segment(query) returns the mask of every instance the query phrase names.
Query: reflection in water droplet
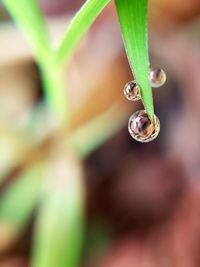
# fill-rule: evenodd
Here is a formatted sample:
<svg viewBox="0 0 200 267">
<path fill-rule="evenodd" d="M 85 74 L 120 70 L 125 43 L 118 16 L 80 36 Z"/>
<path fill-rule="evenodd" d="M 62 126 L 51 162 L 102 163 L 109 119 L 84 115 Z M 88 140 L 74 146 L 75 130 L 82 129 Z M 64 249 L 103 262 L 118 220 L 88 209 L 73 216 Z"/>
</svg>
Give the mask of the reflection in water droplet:
<svg viewBox="0 0 200 267">
<path fill-rule="evenodd" d="M 132 82 L 127 83 L 124 88 L 124 94 L 127 99 L 131 101 L 136 101 L 141 99 L 140 90 L 139 86 L 137 85 L 135 81 L 130 81 Z"/>
<path fill-rule="evenodd" d="M 161 69 L 151 68 L 149 74 L 149 78 L 151 86 L 155 88 L 161 87 L 166 81 L 166 73 Z"/>
<path fill-rule="evenodd" d="M 145 110 L 141 110 L 136 112 L 130 117 L 128 127 L 129 132 L 132 137 L 136 140 L 143 143 L 149 142 L 155 139 L 158 135 L 160 131 L 160 124 L 159 120 L 155 114 L 152 122 L 149 118 Z"/>
</svg>

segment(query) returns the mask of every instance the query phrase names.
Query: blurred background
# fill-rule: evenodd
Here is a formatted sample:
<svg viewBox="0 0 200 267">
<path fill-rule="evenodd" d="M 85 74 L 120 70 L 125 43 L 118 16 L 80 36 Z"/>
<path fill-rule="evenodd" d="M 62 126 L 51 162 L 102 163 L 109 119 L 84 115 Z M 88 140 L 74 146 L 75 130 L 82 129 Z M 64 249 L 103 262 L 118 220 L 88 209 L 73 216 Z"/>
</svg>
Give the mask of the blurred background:
<svg viewBox="0 0 200 267">
<path fill-rule="evenodd" d="M 140 144 L 131 139 L 127 130 L 127 122 L 130 115 L 141 107 L 137 104 L 128 102 L 123 96 L 123 87 L 132 77 L 124 50 L 114 4 L 110 4 L 98 18 L 87 35 L 82 41 L 65 72 L 73 114 L 72 123 L 74 128 L 84 124 L 89 120 L 99 116 L 109 109 L 114 103 L 118 103 L 124 112 L 125 117 L 118 130 L 98 148 L 83 160 L 84 176 L 84 189 L 86 193 L 85 215 L 86 219 L 86 230 L 82 254 L 81 267 L 131 267 L 135 266 L 156 267 L 185 267 L 200 266 L 200 157 L 200 7 L 200 0 L 149 0 L 149 30 L 150 60 L 152 67 L 162 67 L 167 72 L 167 83 L 162 88 L 153 90 L 156 113 L 161 120 L 161 133 L 155 141 L 149 144 Z M 24 161 L 24 152 L 37 146 L 38 142 L 45 139 L 53 123 L 42 107 L 43 95 L 40 73 L 29 46 L 7 13 L 2 4 L 0 4 L 0 174 L 1 178 L 0 191 L 2 195 L 24 168 L 34 160 L 31 153 L 27 153 Z M 5 223 L 0 223 L 0 267 L 26 267 L 29 262 L 35 212 L 33 209 L 32 217 L 19 235 L 8 232 Z M 59 41 L 70 19 L 85 1 L 79 0 L 40 0 L 41 7 L 45 15 L 54 41 Z M 113 122 L 118 123 L 118 113 L 112 115 Z M 39 146 L 38 153 L 44 148 Z M 45 149 L 49 148 L 46 142 Z"/>
</svg>

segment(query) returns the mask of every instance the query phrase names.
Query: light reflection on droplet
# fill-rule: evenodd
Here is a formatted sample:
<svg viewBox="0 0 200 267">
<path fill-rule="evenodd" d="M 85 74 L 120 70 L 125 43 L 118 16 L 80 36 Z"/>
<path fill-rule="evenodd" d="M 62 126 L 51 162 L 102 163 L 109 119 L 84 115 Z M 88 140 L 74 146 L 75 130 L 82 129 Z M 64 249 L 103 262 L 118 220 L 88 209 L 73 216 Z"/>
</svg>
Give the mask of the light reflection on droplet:
<svg viewBox="0 0 200 267">
<path fill-rule="evenodd" d="M 127 99 L 131 101 L 137 101 L 141 99 L 140 90 L 140 89 L 136 82 L 134 81 L 130 81 L 132 82 L 129 82 L 125 85 L 124 90 L 124 94 Z"/>
<path fill-rule="evenodd" d="M 166 74 L 163 69 L 151 68 L 150 69 L 149 76 L 149 80 L 152 87 L 156 88 L 160 87 L 165 84 L 166 80 Z"/>
<path fill-rule="evenodd" d="M 136 140 L 140 142 L 145 143 L 152 141 L 157 137 L 160 131 L 160 124 L 159 120 L 155 114 L 153 120 L 150 120 L 145 110 L 141 110 L 136 112 L 130 117 L 128 127 L 128 129 L 131 136 Z"/>
</svg>

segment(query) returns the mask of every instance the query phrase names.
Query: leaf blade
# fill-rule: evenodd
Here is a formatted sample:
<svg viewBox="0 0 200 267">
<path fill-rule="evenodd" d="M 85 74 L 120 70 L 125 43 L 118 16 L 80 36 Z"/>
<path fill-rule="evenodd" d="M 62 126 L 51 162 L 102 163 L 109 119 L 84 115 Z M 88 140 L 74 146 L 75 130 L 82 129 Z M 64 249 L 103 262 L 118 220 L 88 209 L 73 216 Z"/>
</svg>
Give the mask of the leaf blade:
<svg viewBox="0 0 200 267">
<path fill-rule="evenodd" d="M 45 58 L 46 61 L 48 58 L 49 51 L 51 48 L 48 34 L 48 30 L 43 16 L 38 5 L 36 0 L 17 0 L 19 1 L 13 0 L 2 0 L 9 13 L 11 14 L 16 23 L 22 30 L 29 41 L 39 62 Z"/>
<path fill-rule="evenodd" d="M 77 162 L 63 154 L 61 157 L 56 154 L 56 159 L 51 163 L 50 176 L 47 182 L 43 196 L 43 198 L 36 223 L 35 233 L 34 248 L 32 256 L 32 267 L 56 267 L 54 266 L 65 267 L 67 266 L 74 267 L 78 266 L 82 242 L 83 225 L 82 188 L 81 179 L 82 181 L 82 172 L 79 168 L 79 162 Z"/>
<path fill-rule="evenodd" d="M 20 232 L 23 228 L 27 222 L 36 204 L 39 197 L 40 191 L 40 187 L 43 180 L 42 177 L 44 170 L 44 164 L 36 164 L 21 173 L 15 182 L 9 186 L 5 192 L 0 196 L 0 222 L 6 223 L 12 225 L 16 230 Z"/>
<path fill-rule="evenodd" d="M 146 110 L 150 118 L 153 118 L 154 110 L 152 92 L 148 78 L 149 74 L 149 62 L 148 47 L 147 24 L 147 0 L 115 0 L 117 10 L 122 33 L 126 51 L 132 71 L 134 74 L 137 82 L 141 89 L 142 99 Z"/>
<path fill-rule="evenodd" d="M 59 63 L 63 63 L 64 61 L 69 59 L 80 40 L 89 28 L 96 18 L 106 6 L 110 1 L 111 0 L 87 0 L 85 3 L 77 13 L 71 22 L 67 29 L 63 39 L 60 44 L 57 51 L 57 60 Z"/>
</svg>

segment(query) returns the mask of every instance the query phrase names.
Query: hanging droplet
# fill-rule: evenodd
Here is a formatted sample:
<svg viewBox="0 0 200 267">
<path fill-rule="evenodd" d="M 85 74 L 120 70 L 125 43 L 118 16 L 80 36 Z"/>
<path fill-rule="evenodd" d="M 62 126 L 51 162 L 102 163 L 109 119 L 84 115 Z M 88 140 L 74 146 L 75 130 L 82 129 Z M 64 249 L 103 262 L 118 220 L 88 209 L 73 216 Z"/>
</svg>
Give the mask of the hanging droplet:
<svg viewBox="0 0 200 267">
<path fill-rule="evenodd" d="M 134 81 L 130 81 L 132 82 L 129 82 L 125 85 L 124 90 L 124 94 L 127 99 L 131 101 L 136 101 L 141 99 L 140 90 L 140 89 L 136 82 Z"/>
<path fill-rule="evenodd" d="M 150 83 L 152 87 L 157 88 L 163 86 L 166 81 L 166 74 L 163 69 L 151 68 L 150 67 L 149 77 Z"/>
<path fill-rule="evenodd" d="M 145 110 L 141 110 L 136 112 L 130 117 L 129 122 L 128 129 L 131 136 L 136 140 L 143 143 L 149 142 L 155 139 L 158 135 L 160 131 L 160 124 L 159 120 L 155 114 L 153 120 L 150 120 Z"/>
</svg>

